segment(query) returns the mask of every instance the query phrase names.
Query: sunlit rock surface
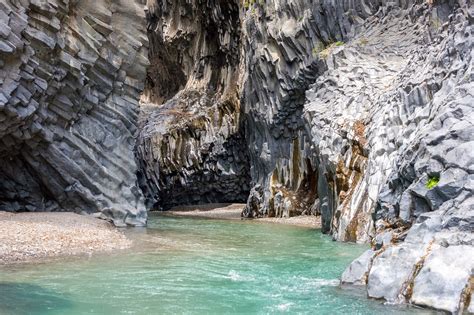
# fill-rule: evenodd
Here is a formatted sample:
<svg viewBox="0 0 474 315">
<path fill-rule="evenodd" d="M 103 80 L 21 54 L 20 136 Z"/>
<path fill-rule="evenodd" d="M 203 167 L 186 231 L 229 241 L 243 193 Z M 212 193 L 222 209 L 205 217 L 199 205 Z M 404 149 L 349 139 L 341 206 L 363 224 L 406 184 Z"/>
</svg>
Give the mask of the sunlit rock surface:
<svg viewBox="0 0 474 315">
<path fill-rule="evenodd" d="M 371 242 L 373 247 L 345 271 L 342 282 L 367 285 L 369 296 L 396 302 L 408 302 L 454 312 L 467 309 L 471 294 L 473 259 L 461 260 L 451 267 L 456 271 L 456 281 L 436 274 L 447 271 L 452 254 L 462 252 L 472 259 L 474 151 L 472 60 L 473 6 L 467 1 L 327 1 L 279 0 L 230 2 L 216 1 L 148 1 L 148 18 L 153 60 L 158 60 L 148 73 L 148 83 L 143 100 L 143 127 L 137 152 L 142 162 L 140 175 L 149 206 L 159 208 L 182 202 L 213 200 L 214 191 L 223 192 L 226 198 L 249 193 L 243 217 L 271 216 L 322 215 L 323 231 L 342 241 Z M 227 189 L 225 178 L 229 173 L 232 183 L 250 183 L 243 190 Z M 224 100 L 233 100 L 225 115 L 219 113 Z M 232 162 L 227 158 L 236 152 L 247 152 Z M 228 141 L 238 134 L 239 144 Z M 245 171 L 237 174 L 242 159 Z M 429 284 L 436 277 L 436 285 Z M 221 153 L 226 157 L 221 164 Z"/>
<path fill-rule="evenodd" d="M 323 231 L 342 241 L 372 242 L 374 250 L 366 253 L 345 271 L 342 283 L 367 284 L 368 296 L 395 302 L 407 302 L 454 312 L 463 311 L 470 300 L 472 281 L 474 214 L 472 189 L 474 166 L 471 148 L 474 144 L 472 62 L 472 7 L 466 2 L 411 2 L 379 4 L 364 1 L 331 3 L 322 0 L 313 6 L 301 1 L 272 1 L 262 5 L 255 5 L 246 12 L 243 25 L 247 55 L 247 69 L 242 101 L 251 160 L 252 179 L 256 184 L 250 194 L 245 216 L 290 215 L 311 211 L 322 215 Z M 468 258 L 454 265 L 449 262 L 453 254 L 462 250 Z M 449 275 L 450 265 L 455 271 L 454 281 Z M 282 208 L 291 208 L 293 213 L 278 211 Z M 440 246 L 450 250 L 438 250 Z"/>
<path fill-rule="evenodd" d="M 302 214 L 321 215 L 323 231 L 339 241 L 371 242 L 372 248 L 348 267 L 341 280 L 345 284 L 367 285 L 368 296 L 397 303 L 402 301 L 458 313 L 472 308 L 474 205 L 474 153 L 472 49 L 474 10 L 469 1 L 328 1 L 278 0 L 256 1 L 185 0 L 113 1 L 0 1 L 0 209 L 12 211 L 57 211 L 96 212 L 120 225 L 145 225 L 146 209 L 164 209 L 183 204 L 247 201 L 243 217 L 288 217 Z"/>
<path fill-rule="evenodd" d="M 143 87 L 148 63 L 145 13 L 141 1 L 70 1 L 66 0 L 30 1 L 2 0 L 0 4 L 0 209 L 10 211 L 59 211 L 98 212 L 118 225 L 145 225 L 146 215 L 142 194 L 136 183 L 137 166 L 133 152 L 137 130 L 138 99 Z"/>
</svg>

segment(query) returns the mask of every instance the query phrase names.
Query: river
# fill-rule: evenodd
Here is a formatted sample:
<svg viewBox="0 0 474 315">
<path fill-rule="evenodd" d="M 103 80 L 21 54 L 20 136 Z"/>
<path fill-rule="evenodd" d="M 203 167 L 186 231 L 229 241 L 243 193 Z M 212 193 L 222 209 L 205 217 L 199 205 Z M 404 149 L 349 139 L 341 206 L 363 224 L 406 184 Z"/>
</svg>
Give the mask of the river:
<svg viewBox="0 0 474 315">
<path fill-rule="evenodd" d="M 405 313 L 428 314 L 430 311 L 401 306 L 385 305 L 379 301 L 367 299 L 362 289 L 341 288 L 338 280 L 345 267 L 366 249 L 366 245 L 347 244 L 335 242 L 317 230 L 306 228 L 248 221 L 232 221 L 162 216 L 152 213 L 147 229 L 131 229 L 126 232 L 136 241 L 132 249 L 108 255 L 97 255 L 56 260 L 51 262 L 0 267 L 0 314 L 59 314 L 63 315 L 90 314 L 269 314 L 277 313 L 300 314 L 396 314 Z"/>
</svg>

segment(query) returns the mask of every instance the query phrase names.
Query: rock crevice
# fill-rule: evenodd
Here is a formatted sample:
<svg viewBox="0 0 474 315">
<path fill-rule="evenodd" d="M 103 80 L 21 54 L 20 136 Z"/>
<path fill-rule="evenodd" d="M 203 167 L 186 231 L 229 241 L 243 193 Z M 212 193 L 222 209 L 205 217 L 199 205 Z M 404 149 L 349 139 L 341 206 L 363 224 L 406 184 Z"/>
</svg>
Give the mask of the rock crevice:
<svg viewBox="0 0 474 315">
<path fill-rule="evenodd" d="M 148 34 L 150 39 L 150 60 L 158 62 L 149 68 L 147 85 L 142 100 L 142 128 L 137 148 L 137 156 L 140 162 L 139 182 L 144 192 L 148 209 L 168 209 L 176 205 L 230 202 L 246 202 L 250 188 L 250 166 L 247 152 L 239 92 L 240 55 L 241 57 L 239 6 L 235 1 L 203 1 L 150 1 L 147 5 Z"/>
</svg>

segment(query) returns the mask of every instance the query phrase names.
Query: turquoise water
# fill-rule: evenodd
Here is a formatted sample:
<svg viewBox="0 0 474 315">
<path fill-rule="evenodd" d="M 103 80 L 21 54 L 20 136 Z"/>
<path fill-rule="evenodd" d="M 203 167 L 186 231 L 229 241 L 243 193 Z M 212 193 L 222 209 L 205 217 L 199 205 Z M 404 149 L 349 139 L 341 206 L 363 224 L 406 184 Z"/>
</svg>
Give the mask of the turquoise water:
<svg viewBox="0 0 474 315">
<path fill-rule="evenodd" d="M 338 278 L 349 262 L 365 250 L 366 246 L 336 243 L 316 230 L 297 227 L 248 222 L 164 217 L 151 216 L 148 229 L 129 230 L 136 243 L 135 248 L 114 255 L 85 257 L 12 267 L 0 267 L 0 314 L 190 314 L 268 314 L 279 313 L 302 314 L 382 314 L 421 313 L 420 309 L 384 305 L 377 301 L 366 299 L 364 291 L 339 288 Z"/>
</svg>

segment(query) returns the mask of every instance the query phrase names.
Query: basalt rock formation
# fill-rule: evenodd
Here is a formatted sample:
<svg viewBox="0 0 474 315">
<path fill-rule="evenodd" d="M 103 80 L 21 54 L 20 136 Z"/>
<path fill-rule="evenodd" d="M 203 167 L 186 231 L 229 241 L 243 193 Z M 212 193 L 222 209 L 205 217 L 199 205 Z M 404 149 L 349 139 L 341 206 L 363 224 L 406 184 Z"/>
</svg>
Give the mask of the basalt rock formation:
<svg viewBox="0 0 474 315">
<path fill-rule="evenodd" d="M 98 213 L 119 225 L 146 225 L 146 214 L 142 194 L 137 185 L 136 173 L 137 166 L 133 152 L 138 114 L 138 98 L 143 88 L 148 64 L 145 14 L 140 1 L 81 1 L 57 0 L 39 1 L 1 0 L 0 5 L 0 209 L 10 211 L 68 211 Z"/>
<path fill-rule="evenodd" d="M 247 145 L 244 139 L 239 91 L 240 60 L 241 56 L 239 6 L 231 1 L 148 1 L 147 8 L 148 28 L 150 40 L 150 59 L 153 64 L 148 71 L 148 78 L 142 104 L 142 129 L 136 153 L 141 164 L 139 180 L 145 196 L 147 207 L 154 209 L 166 209 L 176 205 L 218 202 L 246 202 L 250 188 L 250 170 Z"/>
<path fill-rule="evenodd" d="M 247 208 L 247 215 L 274 215 L 282 204 L 287 208 L 310 207 L 310 211 L 321 213 L 324 231 L 343 241 L 372 242 L 373 248 L 348 268 L 343 278 L 344 283 L 367 284 L 368 296 L 394 302 L 408 302 L 459 313 L 468 308 L 472 288 L 474 252 L 473 242 L 474 202 L 472 187 L 474 167 L 472 148 L 474 144 L 472 62 L 473 35 L 472 20 L 474 11 L 469 2 L 427 1 L 406 1 L 383 4 L 375 1 L 338 2 L 321 1 L 312 5 L 297 0 L 254 5 L 245 16 L 249 74 L 242 94 L 248 134 L 253 180 L 260 185 L 252 191 Z M 466 258 L 455 259 L 462 253 Z"/>
<path fill-rule="evenodd" d="M 216 202 L 247 202 L 243 217 L 321 215 L 323 232 L 340 241 L 370 242 L 373 247 L 348 267 L 341 280 L 345 284 L 366 285 L 368 296 L 394 302 L 407 302 L 453 312 L 474 312 L 472 299 L 474 260 L 474 136 L 473 31 L 474 9 L 469 0 L 257 0 L 162 0 L 134 1 L 0 0 L 0 209 L 11 211 L 59 211 L 96 212 L 120 225 L 145 225 L 147 209 L 166 209 L 176 205 Z"/>
<path fill-rule="evenodd" d="M 426 0 L 384 1 L 369 0 L 341 1 L 268 0 L 264 1 L 193 1 L 148 1 L 148 18 L 152 60 L 158 60 L 157 66 L 150 67 L 142 109 L 143 127 L 136 151 L 141 162 L 140 179 L 149 207 L 157 208 L 191 202 L 224 201 L 248 193 L 248 183 L 251 188 L 243 217 L 292 216 L 305 213 L 322 216 L 323 231 L 342 241 L 371 242 L 373 248 L 352 264 L 344 274 L 343 283 L 367 285 L 368 296 L 395 302 L 407 302 L 460 313 L 470 307 L 473 273 L 473 214 L 474 151 L 472 51 L 474 10 L 469 1 Z M 174 78 L 168 85 L 165 77 Z"/>
</svg>

